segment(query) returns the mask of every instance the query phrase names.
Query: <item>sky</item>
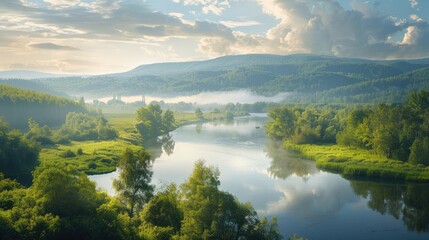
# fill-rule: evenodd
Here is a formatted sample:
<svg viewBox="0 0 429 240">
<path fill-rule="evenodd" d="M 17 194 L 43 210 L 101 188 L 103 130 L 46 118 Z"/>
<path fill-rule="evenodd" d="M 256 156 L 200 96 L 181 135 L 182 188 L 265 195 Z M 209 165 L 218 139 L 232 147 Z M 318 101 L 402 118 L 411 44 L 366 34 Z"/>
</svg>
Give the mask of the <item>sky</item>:
<svg viewBox="0 0 429 240">
<path fill-rule="evenodd" d="M 377 59 L 429 58 L 429 0 L 382 0 L 374 1 L 352 0 L 139 0 L 0 0 L 0 70 L 30 70 L 55 73 L 88 74 L 99 74 L 128 71 L 142 64 L 167 62 L 205 60 L 221 56 L 256 53 L 285 55 L 299 53 L 330 55 L 342 57 Z"/>
</svg>

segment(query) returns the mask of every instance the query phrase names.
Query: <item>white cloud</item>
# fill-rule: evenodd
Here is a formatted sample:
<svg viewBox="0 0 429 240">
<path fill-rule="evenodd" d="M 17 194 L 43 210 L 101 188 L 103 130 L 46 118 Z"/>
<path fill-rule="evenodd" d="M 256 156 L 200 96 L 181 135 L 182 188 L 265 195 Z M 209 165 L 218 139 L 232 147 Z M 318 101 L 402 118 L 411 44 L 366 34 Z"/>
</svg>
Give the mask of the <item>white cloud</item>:
<svg viewBox="0 0 429 240">
<path fill-rule="evenodd" d="M 228 0 L 221 1 L 217 0 L 173 0 L 173 2 L 178 3 L 183 2 L 184 7 L 185 6 L 201 6 L 201 10 L 204 14 L 208 14 L 212 13 L 216 15 L 221 15 L 223 11 L 229 8 L 230 8 L 230 4 Z"/>
<path fill-rule="evenodd" d="M 51 7 L 56 8 L 66 8 L 78 5 L 80 2 L 80 0 L 44 0 L 42 1 L 50 5 Z"/>
<path fill-rule="evenodd" d="M 414 21 L 417 22 L 423 22 L 423 19 L 418 16 L 419 15 L 413 14 L 412 13 L 409 18 Z"/>
<path fill-rule="evenodd" d="M 244 27 L 248 27 L 253 26 L 260 25 L 261 23 L 257 21 L 220 21 L 220 23 L 230 28 Z"/>
<path fill-rule="evenodd" d="M 418 4 L 418 1 L 416 0 L 409 0 L 410 4 L 412 8 L 416 8 Z"/>
<path fill-rule="evenodd" d="M 217 40 L 205 40 L 200 42 L 200 50 L 206 50 L 215 56 L 217 50 L 219 55 L 226 54 L 234 54 L 259 52 L 268 53 L 310 53 L 334 55 L 348 57 L 377 58 L 375 59 L 427 57 L 428 44 L 424 42 L 429 34 L 429 28 L 427 23 L 417 16 L 409 16 L 413 22 L 388 16 L 383 16 L 366 3 L 352 2 L 353 9 L 347 11 L 337 1 L 315 0 L 311 1 L 297 0 L 257 0 L 264 12 L 273 16 L 280 21 L 277 25 L 268 30 L 265 36 L 255 36 L 234 32 L 234 41 L 228 42 Z M 403 33 L 403 39 L 399 42 L 392 41 L 392 37 Z M 207 46 L 212 44 L 219 46 Z"/>
<path fill-rule="evenodd" d="M 183 18 L 184 16 L 184 14 L 182 13 L 172 12 L 168 14 L 168 15 L 179 18 Z"/>
<path fill-rule="evenodd" d="M 207 5 L 202 8 L 203 13 L 205 14 L 209 14 L 211 12 L 216 15 L 220 15 L 222 12 L 223 10 L 224 9 L 215 5 Z"/>
</svg>

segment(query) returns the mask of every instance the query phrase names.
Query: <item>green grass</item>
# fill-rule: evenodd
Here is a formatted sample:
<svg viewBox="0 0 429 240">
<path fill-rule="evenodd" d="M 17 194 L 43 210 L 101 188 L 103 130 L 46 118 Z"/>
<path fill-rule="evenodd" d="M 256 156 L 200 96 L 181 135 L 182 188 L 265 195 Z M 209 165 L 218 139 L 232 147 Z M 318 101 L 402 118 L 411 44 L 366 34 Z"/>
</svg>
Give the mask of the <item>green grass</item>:
<svg viewBox="0 0 429 240">
<path fill-rule="evenodd" d="M 74 141 L 70 144 L 64 145 L 59 144 L 46 147 L 41 150 L 40 157 L 42 163 L 46 163 L 63 164 L 73 166 L 80 170 L 90 174 L 100 174 L 115 171 L 119 159 L 126 148 L 130 148 L 134 150 L 139 150 L 142 146 L 141 138 L 134 126 L 136 122 L 136 114 L 123 114 L 104 114 L 109 123 L 118 131 L 119 135 L 118 139 L 107 141 Z M 175 112 L 176 125 L 179 126 L 200 121 L 194 113 Z M 207 121 L 211 121 L 226 118 L 226 112 L 220 112 L 218 113 L 205 113 L 204 115 Z M 64 157 L 64 153 L 69 150 L 76 154 L 76 157 Z M 77 152 L 80 147 L 83 151 L 83 155 L 77 155 Z"/>
<path fill-rule="evenodd" d="M 119 135 L 118 139 L 106 141 L 74 141 L 70 144 L 64 145 L 59 144 L 43 148 L 40 153 L 40 158 L 42 162 L 68 165 L 76 167 L 77 169 L 85 172 L 88 174 L 100 174 L 115 171 L 119 159 L 127 147 L 136 150 L 141 149 L 139 134 L 134 130 L 135 119 L 135 115 L 127 114 L 110 114 L 105 116 L 111 125 L 118 131 Z M 63 156 L 67 150 L 70 150 L 77 156 L 68 158 Z M 76 153 L 80 147 L 83 151 L 83 155 L 77 155 Z"/>
<path fill-rule="evenodd" d="M 316 164 L 319 168 L 333 172 L 340 173 L 346 177 L 365 177 L 383 179 L 412 181 L 425 182 L 429 181 L 429 166 L 415 165 L 397 160 L 388 159 L 384 157 L 375 154 L 367 150 L 337 145 L 325 145 L 303 144 L 301 145 L 285 142 L 285 148 L 300 152 L 305 157 L 315 160 Z"/>
<path fill-rule="evenodd" d="M 122 140 L 112 140 L 110 141 L 93 141 L 73 142 L 68 145 L 56 145 L 41 149 L 40 158 L 43 163 L 48 163 L 63 164 L 76 167 L 77 169 L 85 172 L 88 174 L 100 174 L 115 171 L 118 161 L 124 150 L 128 147 L 137 150 L 141 147 L 134 145 Z M 70 149 L 77 156 L 73 157 L 63 157 L 63 153 Z M 77 155 L 76 153 L 79 148 L 83 150 L 83 155 Z"/>
</svg>

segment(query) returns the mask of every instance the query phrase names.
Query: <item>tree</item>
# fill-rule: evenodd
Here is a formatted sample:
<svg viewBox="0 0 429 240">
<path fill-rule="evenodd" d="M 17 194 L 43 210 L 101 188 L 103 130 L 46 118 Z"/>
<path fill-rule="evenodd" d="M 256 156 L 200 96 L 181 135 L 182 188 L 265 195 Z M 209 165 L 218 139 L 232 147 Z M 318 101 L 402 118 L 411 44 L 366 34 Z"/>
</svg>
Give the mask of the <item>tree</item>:
<svg viewBox="0 0 429 240">
<path fill-rule="evenodd" d="M 34 183 L 31 188 L 33 195 L 37 202 L 42 214 L 53 214 L 62 217 L 75 217 L 81 215 L 95 215 L 96 211 L 96 201 L 97 197 L 95 183 L 89 180 L 86 174 L 76 171 L 78 170 L 57 166 L 46 165 L 38 168 L 35 172 Z"/>
<path fill-rule="evenodd" d="M 423 164 L 427 166 L 429 165 L 429 137 L 419 137 L 417 138 L 416 138 L 412 145 L 410 149 L 411 151 L 409 158 L 409 162 L 411 163 L 418 164 Z"/>
<path fill-rule="evenodd" d="M 7 178 L 12 178 L 17 180 L 21 183 L 28 186 L 31 184 L 32 177 L 31 173 L 38 164 L 39 163 L 38 159 L 39 149 L 34 141 L 29 140 L 24 137 L 21 132 L 15 130 L 9 131 L 8 126 L 0 117 L 0 171 L 4 173 Z"/>
<path fill-rule="evenodd" d="M 217 168 L 205 166 L 202 160 L 195 162 L 194 171 L 187 181 L 181 186 L 183 198 L 181 206 L 184 214 L 181 231 L 182 236 L 186 239 L 281 239 L 275 220 L 272 223 L 265 219 L 259 220 L 256 212 L 250 204 L 241 204 L 235 197 L 229 193 L 218 190 L 220 184 L 219 177 L 219 171 Z"/>
<path fill-rule="evenodd" d="M 169 185 L 165 191 L 159 193 L 152 198 L 145 207 L 142 214 L 142 217 L 144 221 L 158 227 L 169 227 L 173 228 L 174 232 L 180 231 L 181 226 L 181 222 L 183 218 L 183 212 L 180 206 L 179 192 L 178 191 L 176 185 L 172 184 L 173 185 Z"/>
<path fill-rule="evenodd" d="M 174 114 L 171 110 L 167 110 L 163 112 L 159 104 L 152 103 L 146 107 L 142 107 L 137 110 L 137 119 L 138 123 L 135 126 L 139 133 L 140 133 L 144 140 L 152 141 L 156 139 L 156 137 L 174 130 L 175 126 L 175 121 Z"/>
<path fill-rule="evenodd" d="M 291 137 L 294 133 L 295 129 L 295 125 L 296 117 L 294 113 L 289 109 L 286 107 L 279 107 L 281 108 L 276 108 L 270 111 L 268 115 L 271 119 L 266 125 L 266 130 L 269 136 L 280 139 L 287 137 Z"/>
<path fill-rule="evenodd" d="M 118 169 L 119 167 L 119 177 L 113 181 L 113 185 L 118 195 L 120 202 L 128 209 L 128 213 L 131 217 L 138 211 L 142 209 L 145 204 L 149 201 L 153 194 L 154 186 L 150 184 L 152 175 L 150 155 L 143 149 L 134 153 L 132 149 L 127 148 L 124 153 L 119 162 Z"/>
<path fill-rule="evenodd" d="M 174 113 L 170 110 L 166 110 L 162 115 L 162 129 L 163 133 L 167 133 L 173 130 L 174 130 L 175 126 L 175 122 Z"/>
<path fill-rule="evenodd" d="M 195 110 L 195 114 L 196 116 L 199 120 L 203 120 L 204 118 L 203 112 L 202 112 L 200 108 L 198 108 Z"/>
</svg>

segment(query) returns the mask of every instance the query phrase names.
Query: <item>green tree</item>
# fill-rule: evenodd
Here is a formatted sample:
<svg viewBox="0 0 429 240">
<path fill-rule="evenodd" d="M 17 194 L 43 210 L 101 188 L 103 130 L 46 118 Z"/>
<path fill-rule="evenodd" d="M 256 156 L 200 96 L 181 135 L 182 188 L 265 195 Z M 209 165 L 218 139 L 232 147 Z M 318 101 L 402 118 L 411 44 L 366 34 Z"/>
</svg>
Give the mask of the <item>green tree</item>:
<svg viewBox="0 0 429 240">
<path fill-rule="evenodd" d="M 39 149 L 34 141 L 29 140 L 24 137 L 21 132 L 15 130 L 9 131 L 8 126 L 0 117 L 0 171 L 3 172 L 6 177 L 15 179 L 19 182 L 27 186 L 31 184 L 32 177 L 31 173 L 34 169 L 39 163 L 38 159 Z"/>
<path fill-rule="evenodd" d="M 113 181 L 113 186 L 117 193 L 120 202 L 127 208 L 129 216 L 133 217 L 135 213 L 142 209 L 144 205 L 148 202 L 153 195 L 154 186 L 150 184 L 152 175 L 150 155 L 143 149 L 134 153 L 132 149 L 127 148 L 120 160 L 118 165 L 119 173 L 119 177 Z"/>
<path fill-rule="evenodd" d="M 204 115 L 200 108 L 198 108 L 195 110 L 195 114 L 196 116 L 199 120 L 203 120 L 204 119 Z"/>
<path fill-rule="evenodd" d="M 256 212 L 250 204 L 242 204 L 230 194 L 219 190 L 219 172 L 217 168 L 205 166 L 202 160 L 195 162 L 194 171 L 188 179 L 181 187 L 183 198 L 181 206 L 182 206 L 184 214 L 181 231 L 182 236 L 186 239 L 238 239 L 242 238 L 247 239 L 281 239 L 275 220 L 272 222 L 265 221 L 260 221 L 257 216 Z"/>
<path fill-rule="evenodd" d="M 408 162 L 412 163 L 417 164 L 423 164 L 427 166 L 429 165 L 429 137 L 420 137 L 416 138 L 412 145 L 410 149 L 411 151 Z"/>
<path fill-rule="evenodd" d="M 157 137 L 167 133 L 175 129 L 175 121 L 174 114 L 171 110 L 167 110 L 163 112 L 159 104 L 152 103 L 146 107 L 142 107 L 137 110 L 137 119 L 138 123 L 135 126 L 137 130 L 143 138 L 143 140 L 147 141 L 151 141 L 156 140 Z"/>
<path fill-rule="evenodd" d="M 294 134 L 295 130 L 295 126 L 296 116 L 289 108 L 285 107 L 279 107 L 281 108 L 276 108 L 271 110 L 268 115 L 271 119 L 266 125 L 266 130 L 269 136 L 276 138 L 281 139 L 288 137 L 290 137 Z"/>
<path fill-rule="evenodd" d="M 57 166 L 52 166 L 48 165 L 37 169 L 35 172 L 34 183 L 31 188 L 31 191 L 39 206 L 42 214 L 46 214 L 50 213 L 62 217 L 73 217 L 81 215 L 95 215 L 96 211 L 96 202 L 97 196 L 94 182 L 90 181 L 86 175 L 75 170 Z"/>
<path fill-rule="evenodd" d="M 162 115 L 162 131 L 163 133 L 167 133 L 175 129 L 175 122 L 174 113 L 170 110 L 166 110 Z"/>
<path fill-rule="evenodd" d="M 176 185 L 173 184 L 168 186 L 166 190 L 158 193 L 153 197 L 151 199 L 145 207 L 142 213 L 142 219 L 146 222 L 159 227 L 172 227 L 175 233 L 181 230 L 181 222 L 183 218 L 183 212 L 180 206 L 180 202 L 179 193 L 177 189 Z"/>
</svg>

